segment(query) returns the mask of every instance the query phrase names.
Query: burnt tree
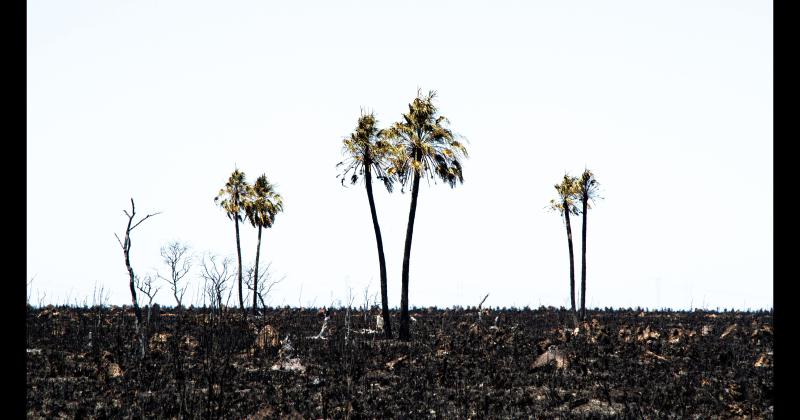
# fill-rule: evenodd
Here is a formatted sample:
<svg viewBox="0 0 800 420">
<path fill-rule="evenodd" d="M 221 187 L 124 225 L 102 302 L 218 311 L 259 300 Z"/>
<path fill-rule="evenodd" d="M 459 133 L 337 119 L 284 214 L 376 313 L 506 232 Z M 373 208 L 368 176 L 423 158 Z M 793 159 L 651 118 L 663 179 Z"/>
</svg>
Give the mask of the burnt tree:
<svg viewBox="0 0 800 420">
<path fill-rule="evenodd" d="M 130 254 L 131 242 L 130 235 L 133 230 L 150 217 L 160 214 L 160 212 L 149 214 L 134 224 L 134 219 L 136 214 L 134 201 L 131 197 L 131 211 L 129 214 L 126 209 L 122 212 L 128 217 L 128 221 L 125 232 L 124 241 L 115 233 L 115 235 L 123 251 L 126 266 L 129 276 L 129 286 L 137 322 L 137 326 L 141 324 L 142 320 L 142 315 L 137 300 L 135 282 L 135 274 L 130 262 Z"/>
</svg>

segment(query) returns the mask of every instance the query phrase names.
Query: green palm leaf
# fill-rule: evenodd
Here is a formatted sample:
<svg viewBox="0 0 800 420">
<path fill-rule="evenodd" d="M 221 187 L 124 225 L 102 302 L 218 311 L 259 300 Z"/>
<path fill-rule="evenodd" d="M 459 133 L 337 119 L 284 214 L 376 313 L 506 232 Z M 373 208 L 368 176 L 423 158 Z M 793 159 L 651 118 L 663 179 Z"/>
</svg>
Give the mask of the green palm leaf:
<svg viewBox="0 0 800 420">
<path fill-rule="evenodd" d="M 253 227 L 271 228 L 274 223 L 276 215 L 283 210 L 283 203 L 281 195 L 275 191 L 275 185 L 269 182 L 265 174 L 262 174 L 248 191 L 247 198 L 244 202 L 244 211 L 246 217 Z"/>
<path fill-rule="evenodd" d="M 565 209 L 571 214 L 576 215 L 580 214 L 580 209 L 577 205 L 579 201 L 579 178 L 565 174 L 561 183 L 553 185 L 558 195 L 555 199 L 550 200 L 549 208 L 552 210 L 557 212 L 563 216 Z"/>
<path fill-rule="evenodd" d="M 397 177 L 403 186 L 412 179 L 414 173 L 433 180 L 443 180 L 452 187 L 464 181 L 462 163 L 462 159 L 468 157 L 468 153 L 464 145 L 458 140 L 459 136 L 446 127 L 449 123 L 447 118 L 438 114 L 438 109 L 433 102 L 437 92 L 431 91 L 425 96 L 418 90 L 418 95 L 409 106 L 409 112 L 403 115 L 402 121 L 394 124 L 384 132 L 384 137 L 392 141 L 391 156 L 392 167 L 389 173 Z"/>
<path fill-rule="evenodd" d="M 219 192 L 214 201 L 218 203 L 224 209 L 231 220 L 235 218 L 239 220 L 243 220 L 244 206 L 246 200 L 249 193 L 249 187 L 245 179 L 245 174 L 236 168 L 229 178 L 224 187 Z"/>
<path fill-rule="evenodd" d="M 344 165 L 344 171 L 336 177 L 342 177 L 342 186 L 349 176 L 351 185 L 357 183 L 360 177 L 364 177 L 365 169 L 369 167 L 370 172 L 383 182 L 387 190 L 391 192 L 393 188 L 394 178 L 388 170 L 391 166 L 389 159 L 393 152 L 393 147 L 385 138 L 385 131 L 377 129 L 377 121 L 373 113 L 365 113 L 362 109 L 362 113 L 359 119 L 355 131 L 343 140 L 343 152 L 346 157 L 344 161 L 337 163 L 338 167 Z"/>
</svg>

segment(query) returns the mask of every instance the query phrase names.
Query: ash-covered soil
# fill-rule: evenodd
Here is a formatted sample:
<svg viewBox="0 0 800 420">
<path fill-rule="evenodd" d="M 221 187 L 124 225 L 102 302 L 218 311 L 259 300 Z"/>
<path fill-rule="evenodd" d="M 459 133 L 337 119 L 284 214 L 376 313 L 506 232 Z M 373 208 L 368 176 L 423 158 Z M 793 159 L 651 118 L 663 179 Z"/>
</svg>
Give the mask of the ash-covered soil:
<svg viewBox="0 0 800 420">
<path fill-rule="evenodd" d="M 686 418 L 739 417 L 772 418 L 774 387 L 772 313 L 589 311 L 586 322 L 574 324 L 570 313 L 562 309 L 516 310 L 484 310 L 479 320 L 477 309 L 413 309 L 412 342 L 388 341 L 372 331 L 378 311 L 332 310 L 325 331 L 319 336 L 324 316 L 315 309 L 275 308 L 262 317 L 242 317 L 235 309 L 218 316 L 205 309 L 163 310 L 137 332 L 132 308 L 47 307 L 27 310 L 27 406 L 29 418 L 406 418 Z M 392 314 L 396 331 L 398 313 Z"/>
</svg>

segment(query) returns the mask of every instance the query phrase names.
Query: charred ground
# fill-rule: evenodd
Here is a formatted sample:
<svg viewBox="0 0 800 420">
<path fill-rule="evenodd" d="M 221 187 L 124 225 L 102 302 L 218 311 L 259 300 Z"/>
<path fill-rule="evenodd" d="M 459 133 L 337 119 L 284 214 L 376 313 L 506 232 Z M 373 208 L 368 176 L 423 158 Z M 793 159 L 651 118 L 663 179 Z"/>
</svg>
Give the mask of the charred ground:
<svg viewBox="0 0 800 420">
<path fill-rule="evenodd" d="M 77 417 L 302 418 L 410 418 L 627 417 L 668 418 L 749 416 L 771 418 L 774 392 L 772 312 L 703 312 L 588 311 L 587 322 L 573 324 L 569 311 L 554 309 L 524 310 L 485 310 L 479 320 L 476 309 L 413 309 L 412 342 L 385 340 L 372 331 L 378 311 L 332 310 L 325 332 L 318 338 L 324 317 L 315 309 L 269 309 L 264 317 L 245 318 L 234 311 L 219 317 L 206 310 L 163 311 L 141 328 L 145 338 L 142 346 L 132 309 L 49 307 L 27 310 L 27 409 L 29 418 Z"/>
</svg>

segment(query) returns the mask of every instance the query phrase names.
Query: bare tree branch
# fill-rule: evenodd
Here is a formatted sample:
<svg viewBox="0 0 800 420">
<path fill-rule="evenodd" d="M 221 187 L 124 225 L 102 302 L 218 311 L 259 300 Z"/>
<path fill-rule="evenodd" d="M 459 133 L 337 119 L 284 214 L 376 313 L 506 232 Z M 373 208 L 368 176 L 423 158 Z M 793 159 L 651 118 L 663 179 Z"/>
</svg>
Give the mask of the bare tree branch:
<svg viewBox="0 0 800 420">
<path fill-rule="evenodd" d="M 489 295 L 489 293 L 487 293 L 478 306 L 479 311 L 480 310 L 484 302 L 485 302 Z"/>
<path fill-rule="evenodd" d="M 151 305 L 153 300 L 158 292 L 162 286 L 159 286 L 154 289 L 153 287 L 155 278 L 151 274 L 147 274 L 143 280 L 137 275 L 135 280 L 136 288 L 148 297 L 148 305 Z"/>
<path fill-rule="evenodd" d="M 258 299 L 261 303 L 262 307 L 266 308 L 265 300 L 264 297 L 269 295 L 274 286 L 282 282 L 286 277 L 285 275 L 276 280 L 272 280 L 272 274 L 270 273 L 271 263 L 270 261 L 263 270 L 259 270 L 258 283 L 256 294 Z M 254 270 L 252 267 L 247 270 L 247 275 L 245 279 L 245 283 L 248 291 L 253 292 L 253 280 Z"/>
<path fill-rule="evenodd" d="M 157 287 L 154 290 L 153 288 L 155 277 L 150 274 L 145 276 L 144 280 L 141 280 L 139 276 L 135 277 L 136 288 L 148 297 L 148 303 L 147 305 L 148 309 L 147 322 L 149 325 L 152 311 L 152 302 L 155 297 L 161 286 Z"/>
<path fill-rule="evenodd" d="M 188 287 L 187 283 L 181 286 L 181 281 L 189 272 L 192 266 L 193 259 L 189 252 L 189 246 L 178 241 L 174 241 L 159 249 L 164 263 L 170 268 L 170 277 L 158 276 L 167 282 L 172 290 L 178 307 L 182 307 L 182 301 Z"/>
<path fill-rule="evenodd" d="M 201 264 L 201 271 L 200 275 L 204 280 L 206 286 L 205 293 L 209 297 L 211 308 L 221 311 L 223 307 L 222 302 L 224 292 L 228 289 L 228 282 L 233 278 L 234 274 L 229 271 L 232 260 L 226 257 L 217 265 L 217 255 L 208 254 L 202 257 Z"/>
<path fill-rule="evenodd" d="M 149 218 L 157 215 L 162 214 L 162 212 L 155 212 L 157 213 L 150 214 L 146 216 L 137 223 L 132 227 L 129 229 L 132 231 L 134 229 L 140 224 Z"/>
</svg>

